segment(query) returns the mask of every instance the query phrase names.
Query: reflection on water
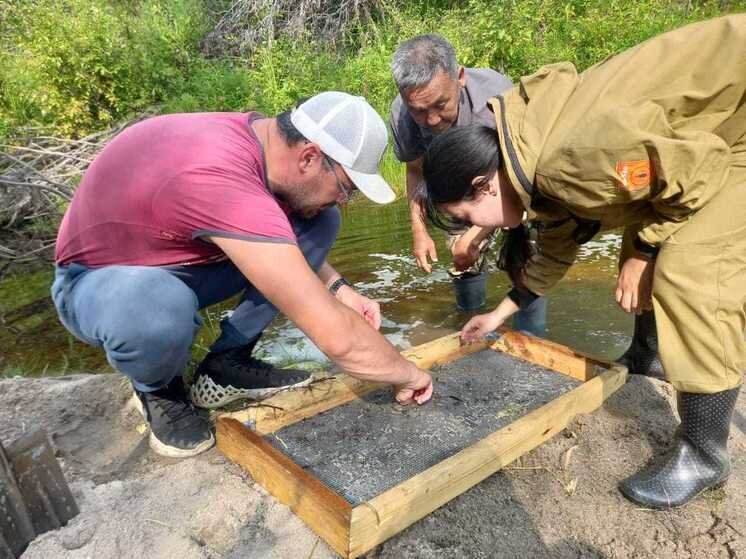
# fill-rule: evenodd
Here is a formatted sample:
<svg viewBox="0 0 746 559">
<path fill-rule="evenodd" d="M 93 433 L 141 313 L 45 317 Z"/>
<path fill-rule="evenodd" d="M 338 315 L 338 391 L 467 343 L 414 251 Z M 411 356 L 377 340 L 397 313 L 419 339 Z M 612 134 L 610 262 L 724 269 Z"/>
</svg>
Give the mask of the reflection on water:
<svg viewBox="0 0 746 559">
<path fill-rule="evenodd" d="M 617 256 L 620 248 L 622 239 L 621 235 L 614 233 L 605 233 L 579 247 L 578 260 L 580 263 L 592 261 L 606 260 L 607 261 L 612 260 L 615 265 Z"/>
<path fill-rule="evenodd" d="M 431 274 L 425 274 L 418 269 L 411 251 L 411 237 L 408 218 L 409 211 L 405 201 L 401 200 L 384 207 L 361 203 L 344 211 L 342 231 L 329 259 L 333 266 L 355 284 L 356 289 L 379 302 L 385 317 L 381 330 L 393 344 L 402 349 L 425 342 L 460 328 L 470 315 L 456 309 L 450 278 L 446 271 L 450 261 L 439 231 L 434 231 L 440 262 L 435 263 Z M 577 263 L 550 296 L 547 336 L 551 339 L 589 353 L 611 358 L 617 357 L 626 347 L 631 320 L 616 305 L 612 296 L 617 267 L 616 260 L 621 243 L 621 234 L 605 233 L 581 247 Z M 286 320 L 280 317 L 264 338 L 259 349 L 265 358 L 277 357 L 297 362 L 322 360 L 324 355 Z M 490 263 L 492 273 L 489 278 L 486 310 L 494 307 L 509 289 L 507 278 Z"/>
<path fill-rule="evenodd" d="M 381 330 L 392 343 L 402 349 L 425 342 L 460 328 L 470 315 L 457 310 L 447 269 L 450 259 L 439 232 L 433 232 L 440 259 L 431 274 L 424 274 L 417 268 L 412 254 L 408 207 L 404 199 L 383 207 L 360 200 L 344 211 L 342 230 L 328 261 L 364 294 L 379 301 L 384 318 Z M 550 295 L 547 336 L 551 339 L 583 351 L 606 357 L 617 357 L 626 345 L 632 320 L 618 309 L 612 297 L 617 266 L 616 260 L 621 240 L 620 234 L 605 233 L 581 247 L 578 262 Z M 0 316 L 4 316 L 4 323 L 0 323 L 0 370 L 7 373 L 44 374 L 82 370 L 109 370 L 101 351 L 74 340 L 59 324 L 47 295 L 52 272 L 43 272 L 20 278 L 8 278 L 0 286 Z M 258 348 L 262 357 L 280 362 L 322 362 L 325 357 L 304 335 L 283 317 L 278 317 L 265 334 Z M 231 308 L 229 303 L 206 313 L 206 326 L 195 341 L 198 356 L 202 354 L 215 334 L 219 320 Z M 504 274 L 495 271 L 488 279 L 487 309 L 493 308 L 509 288 Z"/>
</svg>

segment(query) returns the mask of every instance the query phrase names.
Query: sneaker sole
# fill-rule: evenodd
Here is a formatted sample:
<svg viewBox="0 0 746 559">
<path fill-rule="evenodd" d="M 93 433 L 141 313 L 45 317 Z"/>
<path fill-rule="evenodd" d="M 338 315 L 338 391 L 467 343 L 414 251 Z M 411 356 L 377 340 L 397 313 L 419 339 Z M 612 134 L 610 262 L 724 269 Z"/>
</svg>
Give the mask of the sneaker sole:
<svg viewBox="0 0 746 559">
<path fill-rule="evenodd" d="M 214 446 L 215 442 L 214 436 L 211 434 L 209 439 L 191 449 L 183 449 L 166 444 L 159 440 L 151 430 L 149 437 L 149 445 L 152 450 L 158 454 L 166 457 L 177 458 L 186 458 L 198 455 L 208 450 Z M 132 404 L 144 418 L 147 425 L 147 418 L 142 403 L 134 392 L 131 398 Z"/>
<path fill-rule="evenodd" d="M 279 387 L 258 389 L 240 389 L 236 388 L 231 385 L 225 386 L 218 385 L 210 378 L 206 375 L 201 375 L 197 380 L 190 388 L 190 396 L 193 404 L 198 407 L 208 409 L 214 409 L 223 407 L 233 402 L 244 399 L 257 400 L 261 400 L 280 392 L 293 389 L 301 388 L 307 385 L 312 381 L 312 377 L 296 384 Z"/>
</svg>

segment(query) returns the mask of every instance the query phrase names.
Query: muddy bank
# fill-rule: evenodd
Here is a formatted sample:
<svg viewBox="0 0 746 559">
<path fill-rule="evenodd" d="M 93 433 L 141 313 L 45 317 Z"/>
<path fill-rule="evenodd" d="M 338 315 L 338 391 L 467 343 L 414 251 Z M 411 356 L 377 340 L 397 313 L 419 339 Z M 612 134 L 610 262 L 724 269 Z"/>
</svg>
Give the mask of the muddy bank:
<svg viewBox="0 0 746 559">
<path fill-rule="evenodd" d="M 567 430 L 368 554 L 373 558 L 500 557 L 746 558 L 746 393 L 739 398 L 730 441 L 734 472 L 725 489 L 709 492 L 685 508 L 668 513 L 643 510 L 620 497 L 615 482 L 632 473 L 652 455 L 663 452 L 677 422 L 672 410 L 673 392 L 666 384 L 653 380 L 634 377 L 595 413 L 577 418 Z M 278 504 L 237 467 L 225 460 L 215 449 L 192 460 L 173 461 L 150 452 L 141 419 L 128 403 L 131 391 L 120 375 L 74 375 L 51 379 L 0 380 L 0 440 L 6 442 L 39 425 L 51 433 L 60 460 L 82 512 L 66 528 L 39 536 L 23 556 L 28 558 L 139 557 L 225 557 L 330 558 L 335 554 L 285 507 Z"/>
</svg>

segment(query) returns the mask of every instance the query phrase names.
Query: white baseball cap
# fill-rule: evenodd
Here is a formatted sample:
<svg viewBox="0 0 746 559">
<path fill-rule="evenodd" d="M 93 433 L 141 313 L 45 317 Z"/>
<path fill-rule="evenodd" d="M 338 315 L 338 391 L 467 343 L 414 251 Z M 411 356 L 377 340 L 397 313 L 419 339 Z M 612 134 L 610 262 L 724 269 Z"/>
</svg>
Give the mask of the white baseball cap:
<svg viewBox="0 0 746 559">
<path fill-rule="evenodd" d="M 356 187 L 368 198 L 374 202 L 381 204 L 392 202 L 395 198 L 394 192 L 379 173 L 378 166 L 388 143 L 388 137 L 386 127 L 382 119 L 363 97 L 351 95 L 343 92 L 329 91 L 313 96 L 291 111 L 291 121 L 298 131 L 310 141 L 318 145 L 322 152 L 341 165 Z"/>
</svg>

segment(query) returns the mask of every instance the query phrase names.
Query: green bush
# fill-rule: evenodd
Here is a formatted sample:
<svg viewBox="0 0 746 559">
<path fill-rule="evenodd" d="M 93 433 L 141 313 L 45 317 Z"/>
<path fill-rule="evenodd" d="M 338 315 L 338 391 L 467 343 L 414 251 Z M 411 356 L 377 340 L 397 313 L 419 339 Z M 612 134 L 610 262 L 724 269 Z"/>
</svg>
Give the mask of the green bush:
<svg viewBox="0 0 746 559">
<path fill-rule="evenodd" d="M 236 64 L 229 60 L 209 60 L 199 59 L 194 64 L 189 75 L 183 77 L 177 91 L 167 98 L 161 108 L 163 113 L 188 112 L 223 111 L 241 111 L 255 108 L 255 85 L 251 83 L 250 76 L 245 67 Z"/>
<path fill-rule="evenodd" d="M 571 61 L 581 71 L 611 55 L 622 51 L 660 33 L 682 26 L 688 23 L 743 9 L 744 1 L 726 2 L 707 0 L 696 2 L 677 0 L 641 0 L 634 2 L 626 0 L 511 0 L 500 2 L 485 0 L 469 0 L 465 6 L 449 12 L 444 19 L 441 32 L 452 40 L 462 62 L 466 65 L 497 68 L 515 78 L 532 73 L 542 65 L 560 61 Z"/>
<path fill-rule="evenodd" d="M 161 112 L 242 110 L 255 109 L 272 115 L 289 107 L 300 98 L 331 88 L 365 96 L 383 116 L 396 93 L 390 74 L 390 57 L 400 40 L 427 32 L 440 32 L 453 42 L 463 65 L 499 68 L 514 78 L 534 72 L 541 65 L 562 60 L 573 61 L 580 70 L 654 35 L 690 22 L 746 8 L 746 0 L 638 0 L 469 0 L 465 2 L 442 0 L 389 0 L 386 17 L 351 32 L 347 40 L 333 47 L 310 36 L 281 37 L 255 50 L 247 59 L 205 57 L 199 50 L 199 42 L 215 23 L 216 8 L 226 8 L 228 0 L 0 0 L 0 137 L 12 134 L 23 126 L 41 126 L 56 134 L 73 136 L 95 131 L 153 106 Z"/>
<path fill-rule="evenodd" d="M 193 62 L 199 40 L 207 29 L 203 6 L 198 0 L 181 0 L 165 3 L 149 0 L 133 4 L 113 4 L 104 0 L 38 0 L 8 3 L 3 21 L 3 41 L 0 59 L 0 118 L 8 129 L 30 125 L 46 127 L 65 135 L 80 135 L 103 127 L 149 105 L 163 101 L 172 91 L 179 90 Z"/>
</svg>

